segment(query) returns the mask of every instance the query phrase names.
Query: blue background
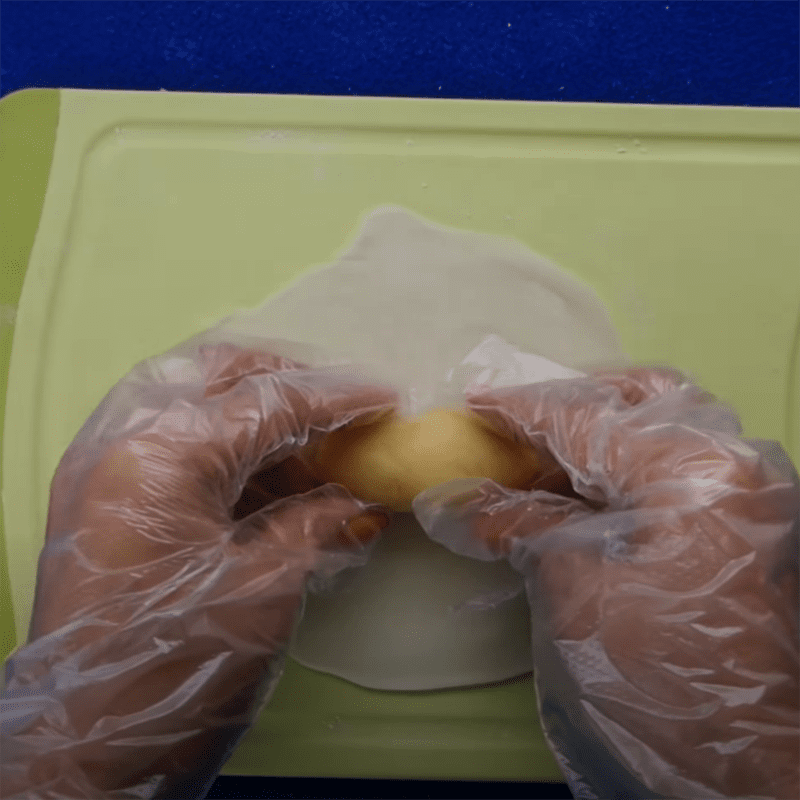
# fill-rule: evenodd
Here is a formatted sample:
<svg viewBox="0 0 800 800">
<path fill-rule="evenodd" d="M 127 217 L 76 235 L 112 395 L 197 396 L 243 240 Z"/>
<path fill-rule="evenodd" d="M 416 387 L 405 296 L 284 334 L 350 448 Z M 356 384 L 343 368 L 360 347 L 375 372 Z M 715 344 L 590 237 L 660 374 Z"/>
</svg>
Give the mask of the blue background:
<svg viewBox="0 0 800 800">
<path fill-rule="evenodd" d="M 798 3 L 793 0 L 775 2 L 750 0 L 633 2 L 131 2 L 7 1 L 0 4 L 0 95 L 31 87 L 266 93 L 329 94 L 763 106 L 798 106 Z"/>
<path fill-rule="evenodd" d="M 800 106 L 800 3 L 789 0 L 775 2 L 746 0 L 637 2 L 196 2 L 95 2 L 3 0 L 0 4 L 0 96 L 32 87 L 175 91 L 466 98 L 792 107 Z M 492 797 L 572 797 L 565 786 L 431 782 L 221 778 L 207 797 L 362 797 L 377 798 Z"/>
</svg>

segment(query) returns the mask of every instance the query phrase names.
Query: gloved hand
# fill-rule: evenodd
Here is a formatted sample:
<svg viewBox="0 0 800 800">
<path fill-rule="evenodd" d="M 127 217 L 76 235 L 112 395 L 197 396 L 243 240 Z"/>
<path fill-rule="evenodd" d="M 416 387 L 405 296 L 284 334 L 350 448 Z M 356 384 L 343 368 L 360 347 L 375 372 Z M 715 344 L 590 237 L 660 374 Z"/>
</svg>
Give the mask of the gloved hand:
<svg viewBox="0 0 800 800">
<path fill-rule="evenodd" d="M 453 483 L 417 496 L 413 510 L 430 536 L 456 553 L 487 560 L 505 557 L 524 576 L 531 610 L 536 687 L 545 733 L 576 798 L 799 798 L 798 533 L 800 510 L 797 473 L 777 444 L 742 439 L 737 415 L 673 371 L 637 369 L 470 394 L 468 404 L 502 434 L 552 455 L 563 470 L 548 477 L 550 491 L 511 491 L 491 482 Z"/>
<path fill-rule="evenodd" d="M 191 798 L 204 796 L 222 764 L 274 689 L 309 577 L 323 582 L 345 567 L 366 562 L 368 545 L 389 520 L 387 510 L 355 500 L 342 488 L 317 483 L 292 455 L 314 438 L 351 422 L 369 422 L 397 406 L 394 392 L 365 384 L 355 372 L 339 369 L 314 370 L 270 354 L 227 345 L 208 346 L 190 342 L 163 356 L 143 362 L 113 389 L 66 450 L 52 483 L 45 546 L 41 554 L 30 640 L 8 660 L 2 707 L 2 793 L 4 798 Z"/>
</svg>

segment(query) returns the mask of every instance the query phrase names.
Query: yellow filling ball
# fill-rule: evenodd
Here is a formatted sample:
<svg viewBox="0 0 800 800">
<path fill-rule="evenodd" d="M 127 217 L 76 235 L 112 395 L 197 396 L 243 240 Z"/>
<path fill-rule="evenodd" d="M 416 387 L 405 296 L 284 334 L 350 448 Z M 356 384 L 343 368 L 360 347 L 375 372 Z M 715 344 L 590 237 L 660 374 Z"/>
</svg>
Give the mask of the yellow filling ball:
<svg viewBox="0 0 800 800">
<path fill-rule="evenodd" d="M 342 485 L 361 500 L 383 504 L 396 511 L 410 511 L 414 497 L 427 489 L 461 478 L 489 478 L 507 488 L 528 489 L 538 476 L 539 466 L 533 449 L 504 438 L 493 432 L 476 414 L 452 409 L 435 409 L 419 417 L 405 418 L 394 414 L 370 425 L 343 428 L 328 435 L 312 458 L 312 468 L 321 481 Z"/>
</svg>

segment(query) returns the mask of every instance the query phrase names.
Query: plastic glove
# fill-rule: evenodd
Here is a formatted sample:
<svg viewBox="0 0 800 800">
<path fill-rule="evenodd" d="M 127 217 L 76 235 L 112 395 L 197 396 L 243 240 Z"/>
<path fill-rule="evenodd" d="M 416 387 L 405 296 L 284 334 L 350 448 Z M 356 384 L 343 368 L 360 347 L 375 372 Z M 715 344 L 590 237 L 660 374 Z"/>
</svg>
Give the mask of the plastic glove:
<svg viewBox="0 0 800 800">
<path fill-rule="evenodd" d="M 510 491 L 490 482 L 453 483 L 417 496 L 413 509 L 429 535 L 454 552 L 486 560 L 505 556 L 525 577 L 532 619 L 535 678 L 542 721 L 551 747 L 576 798 L 798 798 L 800 761 L 798 689 L 798 536 L 800 509 L 797 473 L 777 443 L 741 439 L 737 415 L 676 373 L 668 370 L 633 370 L 469 394 L 469 405 L 506 436 L 552 454 L 563 468 L 561 488 L 574 487 L 571 498 L 548 491 Z M 556 476 L 550 475 L 551 490 L 559 491 Z"/>
<path fill-rule="evenodd" d="M 383 508 L 354 500 L 343 488 L 316 483 L 292 455 L 313 438 L 351 422 L 370 422 L 397 405 L 394 392 L 365 384 L 354 372 L 340 369 L 311 370 L 283 358 L 226 345 L 210 346 L 190 342 L 166 355 L 141 363 L 109 393 L 64 454 L 52 483 L 45 545 L 41 555 L 29 643 L 8 659 L 2 707 L 2 794 L 4 798 L 191 798 L 204 796 L 218 771 L 275 688 L 310 576 L 322 583 L 347 566 L 365 563 L 369 543 L 390 518 Z"/>
</svg>

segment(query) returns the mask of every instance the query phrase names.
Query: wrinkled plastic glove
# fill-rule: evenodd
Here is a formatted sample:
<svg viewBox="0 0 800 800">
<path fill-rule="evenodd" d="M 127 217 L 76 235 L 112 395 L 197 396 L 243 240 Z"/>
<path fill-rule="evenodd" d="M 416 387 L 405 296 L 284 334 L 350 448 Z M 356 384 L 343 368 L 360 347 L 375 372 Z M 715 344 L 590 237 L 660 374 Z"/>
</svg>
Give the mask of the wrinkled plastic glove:
<svg viewBox="0 0 800 800">
<path fill-rule="evenodd" d="M 109 393 L 64 454 L 52 483 L 45 545 L 41 555 L 29 642 L 8 659 L 2 707 L 2 794 L 3 798 L 191 798 L 204 796 L 218 771 L 274 690 L 309 580 L 325 582 L 345 567 L 365 563 L 369 545 L 390 520 L 387 510 L 355 500 L 343 488 L 316 483 L 293 455 L 309 441 L 343 425 L 372 421 L 396 406 L 396 395 L 341 369 L 313 370 L 270 354 L 227 345 L 187 344 L 164 356 L 141 363 Z"/>
<path fill-rule="evenodd" d="M 543 729 L 576 798 L 798 798 L 800 762 L 798 683 L 798 533 L 800 510 L 797 473 L 777 443 L 743 439 L 737 415 L 674 371 L 635 369 L 513 388 L 468 392 L 469 404 L 502 434 L 552 455 L 563 471 L 549 475 L 550 491 L 511 491 L 491 482 L 452 483 L 417 496 L 413 510 L 430 536 L 454 552 L 486 560 L 504 557 L 524 576 L 532 617 L 535 678 Z"/>
</svg>

